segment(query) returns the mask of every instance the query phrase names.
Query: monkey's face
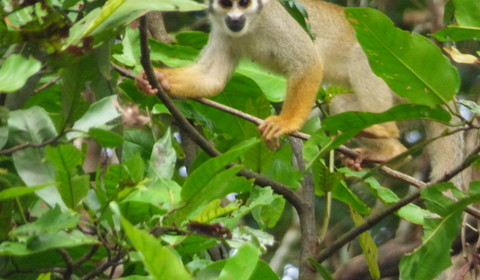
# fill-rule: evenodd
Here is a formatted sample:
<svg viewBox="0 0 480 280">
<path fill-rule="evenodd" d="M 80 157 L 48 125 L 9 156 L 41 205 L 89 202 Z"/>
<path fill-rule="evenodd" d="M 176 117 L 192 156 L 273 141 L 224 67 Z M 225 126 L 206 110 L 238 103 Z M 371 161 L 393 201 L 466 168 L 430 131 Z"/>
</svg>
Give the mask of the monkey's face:
<svg viewBox="0 0 480 280">
<path fill-rule="evenodd" d="M 234 36 L 239 36 L 243 35 L 249 31 L 252 22 L 256 16 L 261 11 L 263 4 L 269 0 L 210 0 L 209 11 L 212 14 L 216 24 L 220 24 L 226 32 L 228 34 Z"/>
</svg>

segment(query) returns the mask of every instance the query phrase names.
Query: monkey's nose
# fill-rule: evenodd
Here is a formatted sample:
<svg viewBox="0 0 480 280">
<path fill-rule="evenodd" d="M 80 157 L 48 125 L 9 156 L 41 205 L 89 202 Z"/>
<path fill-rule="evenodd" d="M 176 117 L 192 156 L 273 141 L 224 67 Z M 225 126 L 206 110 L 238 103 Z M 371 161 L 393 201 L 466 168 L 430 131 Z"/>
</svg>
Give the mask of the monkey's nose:
<svg viewBox="0 0 480 280">
<path fill-rule="evenodd" d="M 234 32 L 238 32 L 242 30 L 245 25 L 246 19 L 244 15 L 242 15 L 238 17 L 226 17 L 225 20 L 227 26 L 230 30 Z"/>
</svg>

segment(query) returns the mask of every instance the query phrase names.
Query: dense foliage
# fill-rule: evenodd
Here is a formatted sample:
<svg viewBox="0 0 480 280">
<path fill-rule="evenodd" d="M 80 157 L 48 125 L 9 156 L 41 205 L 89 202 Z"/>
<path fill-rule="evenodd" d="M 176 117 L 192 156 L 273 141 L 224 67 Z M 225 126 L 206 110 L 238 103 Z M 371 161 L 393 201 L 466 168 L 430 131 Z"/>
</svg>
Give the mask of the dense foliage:
<svg viewBox="0 0 480 280">
<path fill-rule="evenodd" d="M 469 134 L 478 139 L 478 126 L 476 122 L 480 108 L 474 101 L 479 98 L 478 43 L 473 39 L 480 38 L 480 3 L 476 0 L 455 0 L 446 7 L 445 20 L 450 25 L 429 37 L 400 30 L 381 11 L 365 8 L 347 8 L 347 14 L 376 74 L 408 102 L 380 114 L 349 112 L 329 117 L 323 109 L 333 95 L 349 90 L 331 86 L 318 92 L 320 117 L 310 119 L 303 130 L 312 136 L 304 143 L 284 137 L 281 149 L 272 153 L 260 140 L 256 126 L 243 118 L 191 100 L 176 100 L 175 105 L 221 154 L 213 158 L 193 144 L 188 132 L 155 96 L 145 96 L 136 89 L 132 76 L 141 73 L 139 33 L 134 21 L 147 11 L 200 11 L 205 5 L 189 0 L 28 1 L 1 0 L 0 9 L 0 279 L 280 279 L 285 263 L 292 263 L 302 269 L 310 268 L 299 260 L 308 260 L 327 279 L 344 264 L 363 251 L 372 278 L 381 278 L 377 247 L 391 239 L 402 220 L 423 227 L 422 243 L 414 252 L 397 261 L 402 279 L 431 279 L 450 266 L 451 246 L 460 231 L 464 211 L 480 200 L 480 182 L 472 181 L 468 190 L 462 191 L 445 181 L 421 191 L 422 204 L 413 203 L 418 193 L 408 194 L 408 185 L 400 180 L 380 180 L 379 167 L 357 173 L 341 167 L 341 161 L 334 161 L 333 152 L 365 128 L 377 123 L 423 118 L 449 124 L 455 109 L 440 107 L 462 92 L 464 117 L 461 124 L 452 122 L 451 132 Z M 285 94 L 284 78 L 273 74 L 248 61 L 242 61 L 227 86 L 215 101 L 260 118 L 268 117 Z M 173 67 L 191 64 L 207 41 L 209 34 L 196 31 L 177 32 L 173 46 L 150 39 L 150 55 L 156 66 L 159 61 Z M 404 140 L 412 148 L 408 155 L 418 157 L 424 144 L 421 130 L 412 130 Z M 446 50 L 457 63 L 455 68 L 438 46 L 431 42 L 432 37 L 448 46 L 455 42 L 469 55 L 449 46 Z M 354 245 L 349 249 L 333 242 L 340 236 Z M 479 165 L 475 154 L 466 160 L 465 167 Z M 313 241 L 313 255 L 305 253 L 305 240 Z M 303 235 L 293 241 L 287 239 L 288 233 L 298 231 Z M 310 187 L 316 198 L 302 195 Z M 185 22 L 201 16 L 195 12 Z M 274 259 L 281 259 L 280 265 L 269 263 Z M 245 169 L 249 170 L 247 176 L 237 175 Z M 448 189 L 453 195 L 449 198 L 443 195 Z M 183 13 L 169 16 L 180 20 Z M 419 171 L 425 161 L 417 160 Z M 353 228 L 357 233 L 342 235 Z"/>
</svg>

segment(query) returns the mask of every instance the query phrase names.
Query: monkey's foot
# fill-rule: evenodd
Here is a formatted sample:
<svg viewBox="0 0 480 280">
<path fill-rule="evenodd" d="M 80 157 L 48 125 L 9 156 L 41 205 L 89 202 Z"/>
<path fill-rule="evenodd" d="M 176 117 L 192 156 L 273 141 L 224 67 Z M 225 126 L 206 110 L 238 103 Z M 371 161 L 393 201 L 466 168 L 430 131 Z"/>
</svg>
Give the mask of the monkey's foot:
<svg viewBox="0 0 480 280">
<path fill-rule="evenodd" d="M 373 163 L 384 163 L 388 161 L 394 157 L 388 156 L 383 154 L 365 149 L 359 148 L 355 148 L 357 149 L 352 149 L 359 155 L 355 158 L 346 157 L 342 155 L 343 161 L 345 166 L 355 171 L 360 171 L 364 168 L 367 167 Z"/>
<path fill-rule="evenodd" d="M 275 150 L 279 148 L 279 139 L 282 135 L 290 133 L 298 129 L 297 127 L 292 125 L 292 121 L 283 119 L 281 116 L 271 116 L 264 121 L 264 122 L 259 125 L 259 130 L 266 144 L 271 150 Z"/>
</svg>

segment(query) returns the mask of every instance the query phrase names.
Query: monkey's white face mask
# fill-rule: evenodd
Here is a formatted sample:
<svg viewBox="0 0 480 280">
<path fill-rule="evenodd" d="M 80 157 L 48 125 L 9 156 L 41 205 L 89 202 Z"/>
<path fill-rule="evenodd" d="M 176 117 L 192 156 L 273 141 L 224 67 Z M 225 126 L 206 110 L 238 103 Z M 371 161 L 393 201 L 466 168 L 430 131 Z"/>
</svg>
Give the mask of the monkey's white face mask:
<svg viewBox="0 0 480 280">
<path fill-rule="evenodd" d="M 255 20 L 256 16 L 260 13 L 265 3 L 270 0 L 209 0 L 209 11 L 212 21 L 214 21 L 221 26 L 228 35 L 238 37 L 248 33 L 252 24 Z"/>
</svg>

